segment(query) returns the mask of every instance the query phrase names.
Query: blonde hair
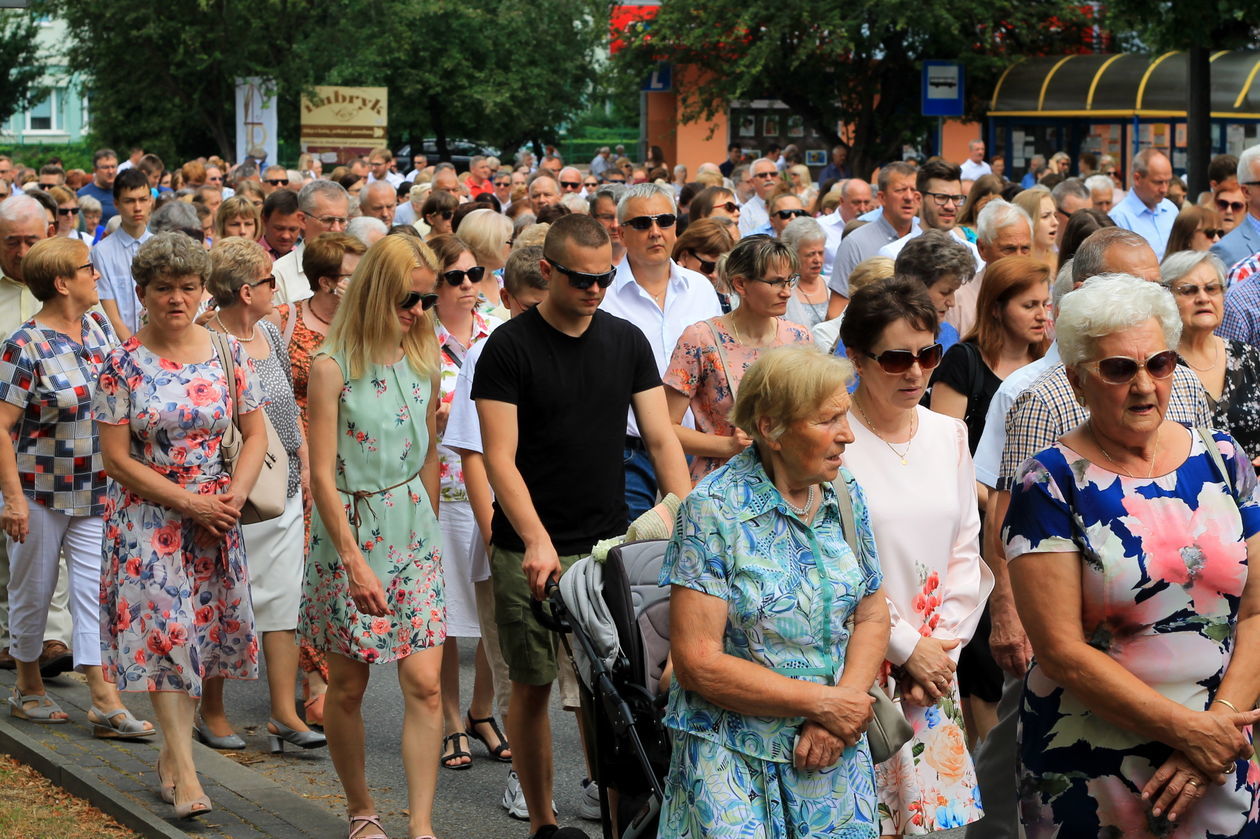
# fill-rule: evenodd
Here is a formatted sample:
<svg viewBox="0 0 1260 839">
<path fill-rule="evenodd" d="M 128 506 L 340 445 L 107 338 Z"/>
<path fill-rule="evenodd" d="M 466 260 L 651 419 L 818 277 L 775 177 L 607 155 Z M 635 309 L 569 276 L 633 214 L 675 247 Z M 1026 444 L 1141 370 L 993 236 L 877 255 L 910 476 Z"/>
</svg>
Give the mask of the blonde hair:
<svg viewBox="0 0 1260 839">
<path fill-rule="evenodd" d="M 344 355 L 349 379 L 361 378 L 368 366 L 401 345 L 405 357 L 414 371 L 421 375 L 434 375 L 438 369 L 438 347 L 432 309 L 418 319 L 404 335 L 397 316 L 399 302 L 412 291 L 411 271 L 422 267 L 437 276 L 438 262 L 432 250 L 417 237 L 388 234 L 370 247 L 357 266 L 345 296 L 337 310 L 324 345 L 330 354 Z"/>
<path fill-rule="evenodd" d="M 848 360 L 822 351 L 810 344 L 774 348 L 765 352 L 744 373 L 730 418 L 731 422 L 759 443 L 766 442 L 757 425 L 762 417 L 772 420 L 770 439 L 778 440 L 791 424 L 808 416 L 820 406 L 824 400 L 838 392 L 845 392 L 853 379 L 854 369 Z"/>
<path fill-rule="evenodd" d="M 859 289 L 874 282 L 891 278 L 895 272 L 895 262 L 892 258 L 883 256 L 875 256 L 862 261 L 853 269 L 849 276 L 849 287 L 850 297 Z"/>
<path fill-rule="evenodd" d="M 209 252 L 212 266 L 207 286 L 218 307 L 227 308 L 239 301 L 239 290 L 246 285 L 255 282 L 260 271 L 271 266 L 271 258 L 257 241 L 243 237 L 229 237 L 216 241 Z"/>
<path fill-rule="evenodd" d="M 507 217 L 491 209 L 478 209 L 469 213 L 461 220 L 457 236 L 469 247 L 479 265 L 501 267 L 504 261 L 503 252 L 504 245 L 513 238 L 513 224 Z"/>
<path fill-rule="evenodd" d="M 227 238 L 224 228 L 227 222 L 237 218 L 244 218 L 251 219 L 254 224 L 255 236 L 262 236 L 261 214 L 259 210 L 246 196 L 238 194 L 226 199 L 221 203 L 216 211 L 213 224 L 215 240 Z"/>
<path fill-rule="evenodd" d="M 73 279 L 79 266 L 85 263 L 88 253 L 88 245 L 79 239 L 67 237 L 53 237 L 38 241 L 22 259 L 24 282 L 36 299 L 43 302 L 53 299 L 57 296 L 56 282 L 58 278 Z"/>
</svg>

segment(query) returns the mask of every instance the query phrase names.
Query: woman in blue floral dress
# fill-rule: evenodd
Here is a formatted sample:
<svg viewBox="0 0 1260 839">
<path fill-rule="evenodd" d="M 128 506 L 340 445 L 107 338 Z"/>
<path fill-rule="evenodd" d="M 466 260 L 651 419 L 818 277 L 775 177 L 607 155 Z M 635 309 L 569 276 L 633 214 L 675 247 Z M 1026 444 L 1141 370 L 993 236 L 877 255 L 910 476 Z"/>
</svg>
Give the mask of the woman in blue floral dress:
<svg viewBox="0 0 1260 839">
<path fill-rule="evenodd" d="M 809 348 L 771 349 L 746 371 L 737 397 L 732 421 L 756 442 L 706 477 L 684 501 L 661 574 L 661 583 L 671 585 L 671 651 L 674 670 L 666 719 L 674 744 L 659 832 L 660 837 L 778 839 L 813 836 L 866 838 L 878 836 L 874 773 L 865 733 L 874 704 L 868 693 L 883 659 L 889 633 L 889 618 L 871 529 L 861 489 L 840 466 L 845 445 L 854 439 L 847 423 L 849 363 Z M 836 491 L 850 495 L 862 555 L 856 557 L 845 540 Z"/>
<path fill-rule="evenodd" d="M 1260 835 L 1260 768 L 1253 755 L 1249 727 L 1260 715 L 1252 710 L 1260 694 L 1260 586 L 1249 579 L 1248 566 L 1260 543 L 1255 471 L 1236 442 L 1225 433 L 1189 428 L 1165 419 L 1181 325 L 1171 296 L 1154 284 L 1125 277 L 1095 279 L 1063 299 L 1056 324 L 1060 348 L 1069 381 L 1090 412 L 1089 420 L 1025 463 L 1017 477 L 1003 534 L 1019 613 L 1033 647 L 1020 713 L 1019 778 L 1022 823 L 1029 839 L 1060 836 L 1216 838 Z"/>
<path fill-rule="evenodd" d="M 411 236 L 388 235 L 364 255 L 309 376 L 308 401 L 314 515 L 298 625 L 299 637 L 328 655 L 329 684 L 325 706 L 325 728 L 329 749 L 347 797 L 350 839 L 382 839 L 385 835 L 366 783 L 361 703 L 372 665 L 397 662 L 404 703 L 402 753 L 409 789 L 410 837 L 429 837 L 441 734 L 439 671 L 446 632 L 437 516 L 438 490 L 435 419 L 439 397 L 437 341 L 429 310 L 434 304 L 437 262 L 430 248 Z"/>
<path fill-rule="evenodd" d="M 197 816 L 211 809 L 197 779 L 191 748 L 193 715 L 206 678 L 254 679 L 257 675 L 257 650 L 244 549 L 237 520 L 262 466 L 267 443 L 260 407 L 263 401 L 248 355 L 232 340 L 236 381 L 228 382 L 208 331 L 193 323 L 211 265 L 202 245 L 179 232 L 155 235 L 137 251 L 132 270 L 148 319 L 144 327 L 109 355 L 101 371 L 93 406 L 109 483 L 104 515 L 101 626 L 104 670 L 121 691 L 149 691 L 164 741 L 157 769 L 161 794 L 181 816 Z M 221 437 L 231 422 L 233 401 L 238 399 L 243 447 L 234 475 L 228 472 L 220 454 Z"/>
</svg>

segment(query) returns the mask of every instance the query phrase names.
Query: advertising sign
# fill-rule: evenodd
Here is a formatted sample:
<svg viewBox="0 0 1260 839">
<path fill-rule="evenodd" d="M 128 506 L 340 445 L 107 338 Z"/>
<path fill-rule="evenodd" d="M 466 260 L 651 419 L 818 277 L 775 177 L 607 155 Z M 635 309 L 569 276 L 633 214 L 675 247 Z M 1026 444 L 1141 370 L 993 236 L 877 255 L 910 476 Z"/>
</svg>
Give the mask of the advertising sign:
<svg viewBox="0 0 1260 839">
<path fill-rule="evenodd" d="M 304 151 L 319 155 L 325 163 L 343 162 L 354 156 L 365 155 L 373 149 L 388 145 L 388 89 L 383 87 L 316 86 L 312 97 L 303 96 L 301 106 L 301 145 Z"/>
</svg>

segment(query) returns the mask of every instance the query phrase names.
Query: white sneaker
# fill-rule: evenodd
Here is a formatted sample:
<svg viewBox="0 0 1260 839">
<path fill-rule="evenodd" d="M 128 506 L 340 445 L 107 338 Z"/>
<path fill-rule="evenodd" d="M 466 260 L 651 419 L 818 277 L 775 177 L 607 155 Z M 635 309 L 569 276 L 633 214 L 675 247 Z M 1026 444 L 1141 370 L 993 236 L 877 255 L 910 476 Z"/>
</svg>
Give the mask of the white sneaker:
<svg viewBox="0 0 1260 839">
<path fill-rule="evenodd" d="M 597 822 L 602 820 L 599 785 L 589 779 L 583 779 L 581 783 L 582 791 L 579 798 L 578 813 L 579 817 L 583 819 Z"/>
<path fill-rule="evenodd" d="M 510 770 L 507 782 L 501 802 L 501 806 L 506 809 L 510 817 L 520 820 L 529 820 L 528 808 L 516 771 Z M 559 814 L 553 799 L 552 804 L 553 814 Z"/>
</svg>

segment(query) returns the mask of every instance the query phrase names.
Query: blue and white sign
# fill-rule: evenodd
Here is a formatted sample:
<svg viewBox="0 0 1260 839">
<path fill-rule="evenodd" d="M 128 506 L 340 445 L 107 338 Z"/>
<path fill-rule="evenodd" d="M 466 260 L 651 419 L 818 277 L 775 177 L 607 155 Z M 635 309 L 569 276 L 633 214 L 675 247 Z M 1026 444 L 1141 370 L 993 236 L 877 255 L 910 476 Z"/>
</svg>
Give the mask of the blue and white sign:
<svg viewBox="0 0 1260 839">
<path fill-rule="evenodd" d="M 958 62 L 930 60 L 923 62 L 922 89 L 922 114 L 926 116 L 947 117 L 955 117 L 964 115 L 964 75 L 962 66 Z"/>
<path fill-rule="evenodd" d="M 671 92 L 672 88 L 672 64 L 668 62 L 660 62 L 644 81 L 641 91 L 651 93 Z"/>
</svg>

